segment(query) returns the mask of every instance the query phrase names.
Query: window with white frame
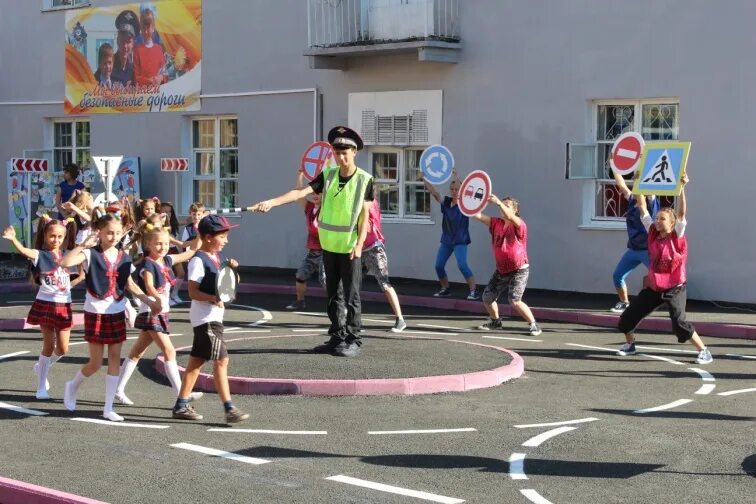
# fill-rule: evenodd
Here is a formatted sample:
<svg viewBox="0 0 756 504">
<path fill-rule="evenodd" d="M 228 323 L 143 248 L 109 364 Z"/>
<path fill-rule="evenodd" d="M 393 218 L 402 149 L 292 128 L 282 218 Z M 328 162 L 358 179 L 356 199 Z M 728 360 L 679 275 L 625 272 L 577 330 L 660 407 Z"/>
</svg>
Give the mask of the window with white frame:
<svg viewBox="0 0 756 504">
<path fill-rule="evenodd" d="M 236 117 L 227 117 L 211 117 L 193 118 L 192 123 L 192 167 L 193 171 L 192 192 L 192 201 L 200 201 L 208 208 L 232 208 L 237 206 L 238 194 L 238 146 L 237 123 Z"/>
<path fill-rule="evenodd" d="M 53 169 L 60 172 L 66 164 L 75 163 L 81 168 L 85 168 L 91 164 L 91 145 L 90 124 L 89 120 L 82 119 L 67 121 L 57 120 L 53 122 Z"/>
<path fill-rule="evenodd" d="M 71 8 L 83 7 L 91 5 L 91 0 L 43 0 L 42 10 L 51 10 Z"/>
<path fill-rule="evenodd" d="M 369 161 L 374 181 L 376 197 L 380 203 L 382 215 L 388 219 L 416 219 L 429 220 L 431 213 L 430 193 L 424 187 L 419 162 L 423 149 L 414 147 L 404 148 L 381 146 L 373 146 L 368 149 Z"/>
<path fill-rule="evenodd" d="M 627 201 L 622 196 L 613 178 L 609 158 L 613 144 L 620 135 L 627 132 L 639 132 L 647 143 L 655 141 L 677 140 L 679 135 L 679 104 L 670 100 L 624 100 L 620 101 L 597 101 L 594 105 L 594 138 L 596 145 L 597 178 L 594 182 L 594 203 L 593 220 L 622 220 L 627 210 Z M 661 198 L 662 207 L 672 205 L 674 198 Z M 632 173 L 624 177 L 628 186 L 632 188 Z"/>
</svg>

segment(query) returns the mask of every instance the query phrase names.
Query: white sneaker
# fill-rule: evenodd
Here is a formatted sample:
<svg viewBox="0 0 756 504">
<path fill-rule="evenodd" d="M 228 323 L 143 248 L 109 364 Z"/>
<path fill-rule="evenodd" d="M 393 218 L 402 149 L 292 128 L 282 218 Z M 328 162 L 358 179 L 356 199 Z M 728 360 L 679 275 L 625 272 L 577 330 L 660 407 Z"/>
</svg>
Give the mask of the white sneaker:
<svg viewBox="0 0 756 504">
<path fill-rule="evenodd" d="M 69 381 L 65 383 L 64 392 L 64 404 L 67 410 L 71 411 L 75 411 L 76 407 L 76 398 L 77 392 L 73 385 L 73 381 Z"/>
<path fill-rule="evenodd" d="M 108 420 L 114 422 L 123 422 L 125 418 L 121 416 L 116 413 L 117 412 L 110 410 L 112 411 L 104 411 L 103 413 L 103 417 Z"/>
<path fill-rule="evenodd" d="M 48 391 L 44 389 L 40 390 L 37 390 L 35 395 L 36 399 L 41 400 L 45 400 L 50 399 L 50 397 Z"/>
<path fill-rule="evenodd" d="M 188 401 L 192 402 L 199 399 L 203 397 L 203 392 L 197 391 L 196 392 L 192 392 L 189 394 Z"/>
<path fill-rule="evenodd" d="M 34 373 L 38 378 L 39 374 L 39 362 L 36 362 L 34 365 L 33 369 Z M 50 381 L 46 380 L 45 385 L 45 389 L 48 390 L 49 390 L 50 386 L 49 382 Z"/>
<path fill-rule="evenodd" d="M 620 301 L 615 304 L 615 306 L 610 309 L 610 312 L 614 313 L 619 314 L 623 313 L 627 308 L 630 304 Z"/>
<path fill-rule="evenodd" d="M 617 355 L 622 356 L 624 356 L 633 355 L 637 353 L 634 341 L 633 343 L 627 343 L 623 344 L 617 352 Z"/>
<path fill-rule="evenodd" d="M 115 396 L 115 400 L 117 400 L 120 404 L 125 405 L 132 405 L 135 403 L 131 400 L 124 394 L 126 393 L 121 392 L 117 392 Z"/>
<path fill-rule="evenodd" d="M 697 357 L 696 362 L 698 364 L 708 364 L 712 362 L 713 362 L 713 358 L 708 348 L 703 348 L 699 353 Z"/>
<path fill-rule="evenodd" d="M 535 321 L 529 325 L 529 334 L 532 336 L 539 336 L 543 332 Z"/>
<path fill-rule="evenodd" d="M 396 318 L 396 320 L 394 325 L 391 329 L 390 328 L 391 332 L 397 333 L 402 332 L 405 328 L 406 330 L 407 325 L 403 318 Z"/>
</svg>

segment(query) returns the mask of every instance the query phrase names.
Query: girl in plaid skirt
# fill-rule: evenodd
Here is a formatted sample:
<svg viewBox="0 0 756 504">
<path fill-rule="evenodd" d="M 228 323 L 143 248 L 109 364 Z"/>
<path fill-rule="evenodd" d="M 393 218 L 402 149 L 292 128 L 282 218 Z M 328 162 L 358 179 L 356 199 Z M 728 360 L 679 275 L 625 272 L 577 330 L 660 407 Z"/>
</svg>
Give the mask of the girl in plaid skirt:
<svg viewBox="0 0 756 504">
<path fill-rule="evenodd" d="M 74 379 L 65 384 L 64 404 L 68 410 L 75 411 L 78 388 L 85 379 L 93 375 L 101 367 L 106 345 L 108 358 L 105 401 L 103 417 L 112 421 L 124 421 L 122 417 L 112 409 L 119 378 L 120 356 L 122 344 L 126 337 L 125 308 L 126 302 L 125 293 L 127 289 L 144 303 L 151 307 L 152 313 L 160 313 L 162 306 L 159 299 L 153 300 L 147 297 L 131 278 L 132 266 L 130 256 L 116 247 L 123 232 L 120 207 L 95 208 L 93 223 L 94 231 L 82 244 L 76 246 L 61 262 L 61 266 L 68 267 L 82 264 L 86 273 L 85 320 L 85 336 L 89 349 L 89 362 L 80 368 Z"/>
<path fill-rule="evenodd" d="M 39 285 L 39 290 L 27 317 L 27 322 L 32 325 L 39 325 L 43 340 L 42 350 L 34 369 L 37 376 L 36 399 L 49 399 L 49 389 L 48 374 L 50 366 L 67 353 L 71 327 L 73 327 L 71 303 L 71 284 L 69 272 L 60 266 L 62 247 L 69 248 L 76 234 L 74 219 L 63 221 L 54 220 L 45 214 L 39 219 L 34 249 L 27 248 L 17 240 L 14 227 L 10 226 L 4 229 L 2 236 L 13 243 L 17 250 L 31 261 L 34 281 Z"/>
<path fill-rule="evenodd" d="M 178 394 L 181 384 L 181 379 L 176 361 L 176 351 L 169 337 L 169 300 L 171 288 L 177 282 L 172 267 L 190 260 L 195 251 L 189 250 L 182 253 L 170 254 L 170 238 L 169 227 L 162 226 L 156 219 L 148 219 L 141 222 L 138 233 L 142 240 L 142 246 L 146 256 L 136 269 L 136 284 L 152 299 L 161 299 L 163 311 L 157 315 L 151 314 L 148 306 L 141 302 L 135 326 L 140 332 L 139 337 L 131 349 L 128 358 L 124 360 L 120 372 L 120 379 L 115 398 L 121 403 L 130 405 L 134 403 L 125 395 L 125 387 L 149 345 L 154 342 L 164 354 L 166 373 L 175 394 Z M 202 396 L 201 391 L 190 394 L 190 401 Z"/>
</svg>

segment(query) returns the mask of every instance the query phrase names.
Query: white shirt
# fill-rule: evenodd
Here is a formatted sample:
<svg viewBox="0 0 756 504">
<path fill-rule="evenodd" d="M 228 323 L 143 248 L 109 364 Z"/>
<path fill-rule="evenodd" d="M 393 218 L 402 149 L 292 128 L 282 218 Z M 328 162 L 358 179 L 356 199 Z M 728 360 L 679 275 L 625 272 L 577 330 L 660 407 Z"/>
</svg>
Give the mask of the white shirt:
<svg viewBox="0 0 756 504">
<path fill-rule="evenodd" d="M 116 301 L 113 296 L 108 296 L 102 299 L 93 297 L 87 289 L 85 297 L 84 311 L 92 313 L 105 314 L 112 314 L 122 312 L 125 310 L 127 299 L 125 295 L 120 301 Z M 85 260 L 82 264 L 84 270 L 86 274 L 90 274 L 89 270 L 89 266 L 91 255 L 91 249 L 87 249 L 81 252 L 85 255 Z M 131 269 L 131 274 L 135 270 L 132 264 Z"/>
<path fill-rule="evenodd" d="M 686 219 L 676 219 L 674 230 L 679 238 L 683 237 L 687 223 Z M 648 214 L 641 216 L 641 221 L 643 224 L 647 232 L 648 232 L 654 221 L 654 219 Z"/>
<path fill-rule="evenodd" d="M 65 269 L 59 266 L 51 276 L 39 274 L 40 284 L 36 299 L 50 302 L 61 303 L 71 303 L 71 298 L 70 279 L 69 272 Z M 37 268 L 39 257 L 39 250 L 34 250 L 35 256 L 31 263 Z"/>
<path fill-rule="evenodd" d="M 193 298 L 190 308 L 190 321 L 193 327 L 195 327 L 210 322 L 223 322 L 224 308 L 208 302 L 195 300 Z M 194 282 L 201 283 L 205 275 L 205 269 L 201 258 L 195 256 L 188 262 L 188 280 Z"/>
</svg>

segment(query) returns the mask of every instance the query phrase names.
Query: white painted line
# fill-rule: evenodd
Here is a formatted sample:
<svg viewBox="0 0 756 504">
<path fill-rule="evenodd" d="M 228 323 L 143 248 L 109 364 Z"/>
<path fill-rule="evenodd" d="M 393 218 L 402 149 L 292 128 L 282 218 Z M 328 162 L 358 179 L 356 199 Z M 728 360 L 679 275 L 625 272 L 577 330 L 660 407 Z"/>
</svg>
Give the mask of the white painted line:
<svg viewBox="0 0 756 504">
<path fill-rule="evenodd" d="M 246 325 L 250 327 L 258 326 L 267 322 L 273 319 L 271 312 L 262 308 L 248 305 L 234 304 L 229 304 L 225 306 L 227 306 L 244 308 L 261 312 L 262 316 L 260 320 L 254 322 Z"/>
<path fill-rule="evenodd" d="M 625 157 L 631 159 L 637 159 L 637 158 L 639 154 L 637 151 L 628 150 L 630 149 L 619 148 L 616 153 L 617 156 L 621 157 Z"/>
<path fill-rule="evenodd" d="M 655 407 L 647 408 L 634 411 L 634 413 L 639 414 L 647 413 L 666 410 L 670 409 L 687 404 L 694 401 L 691 399 L 681 399 L 670 403 L 666 404 Z"/>
<path fill-rule="evenodd" d="M 262 329 L 244 329 L 240 330 L 234 331 L 230 333 L 232 335 L 244 333 L 270 333 L 271 331 L 270 329 L 266 330 Z"/>
<path fill-rule="evenodd" d="M 380 435 L 403 434 L 418 434 L 441 433 L 466 432 L 474 432 L 478 431 L 474 428 L 455 428 L 453 429 L 438 429 L 416 430 L 408 430 L 386 431 L 368 431 L 368 435 Z"/>
<path fill-rule="evenodd" d="M 571 346 L 590 349 L 601 350 L 613 353 L 617 353 L 617 349 L 611 348 L 594 346 L 578 344 L 570 343 L 566 343 L 567 346 Z"/>
<path fill-rule="evenodd" d="M 542 340 L 535 339 L 531 338 L 523 338 L 511 337 L 491 336 L 483 336 L 483 338 L 491 339 L 510 340 L 515 341 L 536 342 L 542 342 Z"/>
<path fill-rule="evenodd" d="M 35 300 L 15 300 L 11 301 L 7 301 L 8 304 L 33 304 L 33 301 Z"/>
<path fill-rule="evenodd" d="M 272 462 L 272 461 L 264 459 L 250 457 L 234 453 L 187 443 L 178 443 L 169 445 L 172 447 L 196 452 L 228 459 L 255 465 L 259 465 Z"/>
<path fill-rule="evenodd" d="M 513 427 L 520 428 L 545 427 L 568 425 L 597 421 L 600 419 L 593 417 L 587 417 L 587 418 L 557 422 L 546 423 L 532 424 L 526 424 L 516 425 Z"/>
<path fill-rule="evenodd" d="M 727 353 L 729 354 L 725 354 L 725 355 L 733 357 L 736 357 L 744 359 L 756 359 L 756 356 L 748 355 L 733 354 Z"/>
<path fill-rule="evenodd" d="M 328 317 L 327 313 L 321 312 L 311 312 L 295 311 L 292 313 L 296 314 L 308 316 L 323 317 Z"/>
<path fill-rule="evenodd" d="M 327 332 L 328 330 L 329 329 L 315 328 L 299 328 L 297 329 L 292 329 L 293 332 Z"/>
<path fill-rule="evenodd" d="M 436 335 L 441 335 L 456 336 L 460 335 L 458 333 L 446 332 L 421 331 L 411 330 L 406 330 L 401 333 L 404 334 L 413 334 Z"/>
<path fill-rule="evenodd" d="M 75 342 L 71 342 L 70 341 L 69 346 L 73 346 L 85 344 L 88 342 L 86 341 L 79 341 Z"/>
<path fill-rule="evenodd" d="M 555 436 L 578 429 L 575 427 L 564 426 L 566 427 L 561 427 L 550 430 L 538 435 L 531 438 L 522 444 L 522 446 L 529 447 L 536 447 Z"/>
<path fill-rule="evenodd" d="M 651 355 L 653 354 L 638 353 L 637 355 L 659 360 L 670 363 L 676 365 L 684 365 L 684 363 L 668 358 L 661 356 Z"/>
<path fill-rule="evenodd" d="M 337 476 L 325 477 L 326 480 L 334 481 L 361 487 L 368 488 L 389 493 L 407 496 L 417 498 L 423 500 L 445 504 L 459 504 L 465 502 L 464 500 L 452 497 L 448 497 L 431 493 L 403 488 L 351 477 L 343 475 L 335 475 Z"/>
<path fill-rule="evenodd" d="M 30 353 L 30 351 L 18 351 L 20 352 L 9 353 L 11 354 L 0 355 L 0 360 L 2 360 L 13 357 Z"/>
<path fill-rule="evenodd" d="M 327 431 L 292 431 L 270 430 L 257 429 L 219 428 L 209 428 L 208 432 L 240 433 L 269 434 L 296 435 L 327 435 Z"/>
<path fill-rule="evenodd" d="M 131 427 L 136 428 L 159 429 L 166 429 L 170 427 L 167 425 L 162 425 L 144 424 L 129 422 L 115 422 L 103 419 L 86 418 L 77 417 L 70 420 L 76 421 L 110 426 L 115 427 Z"/>
<path fill-rule="evenodd" d="M 528 479 L 524 471 L 524 462 L 526 455 L 525 453 L 512 453 L 509 459 L 509 474 L 511 479 L 516 480 L 526 480 Z"/>
<path fill-rule="evenodd" d="M 704 370 L 699 368 L 687 368 L 699 374 L 701 377 L 703 381 L 708 382 L 707 381 L 711 382 L 715 381 L 715 379 L 713 375 L 707 371 Z"/>
<path fill-rule="evenodd" d="M 636 348 L 641 349 L 647 350 L 651 350 L 663 352 L 685 353 L 690 354 L 698 354 L 698 351 L 686 350 L 667 348 L 656 347 L 648 346 L 636 345 Z"/>
<path fill-rule="evenodd" d="M 471 331 L 471 329 L 451 326 L 438 325 L 430 324 L 416 324 L 416 326 L 421 327 L 430 328 L 445 329 L 449 329 L 457 331 Z"/>
<path fill-rule="evenodd" d="M 735 390 L 719 393 L 716 395 L 723 396 L 727 396 L 744 393 L 755 392 L 756 392 L 756 388 L 749 388 L 747 389 L 743 389 Z"/>
<path fill-rule="evenodd" d="M 535 504 L 553 504 L 552 502 L 546 499 L 539 494 L 536 490 L 532 489 L 521 489 L 520 491 L 522 495 Z"/>
<path fill-rule="evenodd" d="M 28 415 L 37 416 L 44 416 L 49 414 L 42 411 L 24 408 L 3 402 L 0 402 L 0 409 L 4 409 Z"/>
<path fill-rule="evenodd" d="M 693 394 L 701 395 L 705 395 L 709 394 L 715 389 L 716 385 L 714 384 L 704 384 Z"/>
<path fill-rule="evenodd" d="M 395 323 L 392 321 L 385 320 L 379 319 L 375 319 L 361 318 L 362 321 L 367 321 L 372 322 L 385 324 L 392 325 Z"/>
</svg>

